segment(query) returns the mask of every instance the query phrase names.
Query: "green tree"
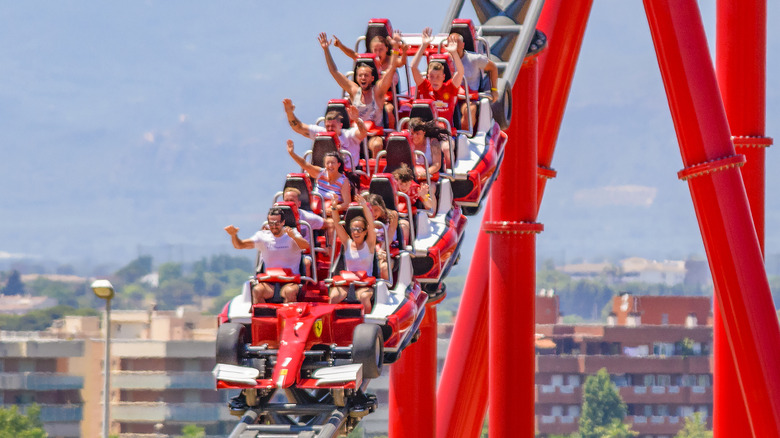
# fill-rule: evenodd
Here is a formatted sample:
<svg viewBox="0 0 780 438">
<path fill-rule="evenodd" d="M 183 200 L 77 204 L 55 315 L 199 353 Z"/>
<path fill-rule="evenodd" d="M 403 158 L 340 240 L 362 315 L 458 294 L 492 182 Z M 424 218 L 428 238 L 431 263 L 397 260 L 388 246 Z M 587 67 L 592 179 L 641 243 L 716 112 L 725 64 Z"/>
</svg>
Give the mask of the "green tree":
<svg viewBox="0 0 780 438">
<path fill-rule="evenodd" d="M 9 277 L 7 282 L 5 286 L 2 290 L 2 294 L 7 295 L 25 295 L 25 289 L 24 285 L 21 280 L 21 276 L 18 270 L 13 270 Z"/>
<path fill-rule="evenodd" d="M 167 280 L 171 280 L 178 279 L 182 277 L 182 265 L 178 263 L 168 262 L 160 265 L 158 269 L 159 277 L 159 283 L 161 284 Z"/>
<path fill-rule="evenodd" d="M 712 438 L 714 432 L 707 430 L 706 424 L 700 412 L 696 412 L 691 416 L 686 417 L 683 427 L 674 438 Z"/>
<path fill-rule="evenodd" d="M 45 438 L 47 435 L 40 420 L 40 408 L 36 403 L 26 408 L 26 413 L 20 413 L 17 406 L 12 406 L 8 409 L 0 408 L 0 438 Z"/>
<path fill-rule="evenodd" d="M 598 437 L 603 438 L 629 438 L 638 436 L 638 432 L 632 430 L 630 425 L 622 422 L 622 421 L 614 418 L 609 425 L 596 427 L 595 431 Z"/>
<path fill-rule="evenodd" d="M 201 438 L 205 437 L 205 428 L 201 427 L 194 424 L 190 424 L 182 427 L 182 433 L 181 438 Z"/>
<path fill-rule="evenodd" d="M 147 255 L 148 256 L 140 256 L 116 272 L 115 275 L 119 280 L 125 284 L 131 283 L 152 272 L 152 257 Z"/>
<path fill-rule="evenodd" d="M 611 381 L 606 369 L 602 368 L 594 375 L 588 376 L 585 380 L 583 390 L 583 399 L 582 412 L 579 422 L 579 433 L 582 438 L 601 438 L 602 436 L 598 429 L 610 426 L 614 419 L 621 423 L 626 414 L 626 405 L 622 400 L 616 387 Z"/>
</svg>

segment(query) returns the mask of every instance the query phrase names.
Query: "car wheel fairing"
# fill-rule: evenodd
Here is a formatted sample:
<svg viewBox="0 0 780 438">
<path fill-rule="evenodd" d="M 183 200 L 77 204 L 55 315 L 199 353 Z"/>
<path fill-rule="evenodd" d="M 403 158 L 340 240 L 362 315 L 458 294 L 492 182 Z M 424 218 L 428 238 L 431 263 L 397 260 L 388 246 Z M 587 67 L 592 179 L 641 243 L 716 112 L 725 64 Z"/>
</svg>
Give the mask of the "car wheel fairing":
<svg viewBox="0 0 780 438">
<path fill-rule="evenodd" d="M 226 323 L 219 326 L 216 342 L 216 362 L 219 363 L 233 365 L 241 365 L 243 349 L 243 343 L 246 328 L 243 324 L 231 323 Z"/>
<path fill-rule="evenodd" d="M 352 362 L 363 364 L 363 377 L 370 379 L 377 378 L 381 373 L 383 363 L 384 351 L 382 335 L 379 325 L 373 324 L 368 324 L 364 323 L 356 326 L 353 333 Z"/>
</svg>

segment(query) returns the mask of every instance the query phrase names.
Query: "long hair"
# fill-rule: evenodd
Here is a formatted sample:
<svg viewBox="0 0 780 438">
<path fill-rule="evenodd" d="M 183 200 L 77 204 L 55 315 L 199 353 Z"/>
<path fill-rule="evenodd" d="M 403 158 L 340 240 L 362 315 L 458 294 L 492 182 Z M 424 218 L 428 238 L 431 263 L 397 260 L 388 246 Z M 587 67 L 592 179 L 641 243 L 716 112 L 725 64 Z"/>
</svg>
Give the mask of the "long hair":
<svg viewBox="0 0 780 438">
<path fill-rule="evenodd" d="M 449 138 L 450 134 L 447 130 L 439 126 L 436 121 L 432 120 L 427 122 L 418 117 L 410 119 L 409 126 L 409 132 L 424 131 L 425 137 L 437 139 L 440 141 L 444 141 Z"/>
</svg>

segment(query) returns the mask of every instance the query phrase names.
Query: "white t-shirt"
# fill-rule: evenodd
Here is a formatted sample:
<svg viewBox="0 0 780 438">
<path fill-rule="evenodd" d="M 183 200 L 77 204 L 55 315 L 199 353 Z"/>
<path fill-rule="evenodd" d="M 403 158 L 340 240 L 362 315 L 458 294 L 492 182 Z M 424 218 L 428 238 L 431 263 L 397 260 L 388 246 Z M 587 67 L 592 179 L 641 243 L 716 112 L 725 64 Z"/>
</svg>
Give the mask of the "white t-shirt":
<svg viewBox="0 0 780 438">
<path fill-rule="evenodd" d="M 266 268 L 285 268 L 289 269 L 295 274 L 300 274 L 299 264 L 300 265 L 302 251 L 294 240 L 285 233 L 279 237 L 275 237 L 270 230 L 260 230 L 249 239 L 254 242 L 256 249 L 260 252 Z M 301 237 L 297 230 L 295 232 L 298 237 Z"/>
<path fill-rule="evenodd" d="M 353 127 L 348 129 L 342 129 L 339 138 L 341 145 L 341 149 L 348 151 L 351 155 L 356 165 L 360 157 L 360 141 L 356 139 L 358 132 L 358 127 Z M 317 125 L 309 125 L 309 139 L 310 137 L 313 141 L 319 133 L 327 132 L 325 128 Z M 355 167 L 349 163 L 349 159 L 345 158 L 345 169 L 350 170 Z"/>
</svg>

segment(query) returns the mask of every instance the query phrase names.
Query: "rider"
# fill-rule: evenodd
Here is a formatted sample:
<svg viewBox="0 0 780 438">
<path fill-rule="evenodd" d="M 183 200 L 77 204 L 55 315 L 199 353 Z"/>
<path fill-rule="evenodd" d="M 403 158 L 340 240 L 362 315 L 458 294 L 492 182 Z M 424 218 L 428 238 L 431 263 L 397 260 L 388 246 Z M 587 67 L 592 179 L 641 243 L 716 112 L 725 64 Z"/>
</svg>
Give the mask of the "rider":
<svg viewBox="0 0 780 438">
<path fill-rule="evenodd" d="M 335 225 L 335 229 L 339 239 L 345 244 L 343 253 L 346 271 L 356 272 L 363 271 L 369 276 L 374 276 L 373 267 L 377 235 L 374 227 L 367 224 L 373 223 L 373 215 L 365 200 L 362 196 L 356 194 L 356 198 L 362 209 L 365 217 L 361 216 L 354 217 L 349 224 L 349 233 L 344 228 L 340 223 L 337 209 L 331 207 L 331 214 Z M 363 305 L 366 314 L 371 312 L 371 299 L 373 295 L 372 287 L 359 287 L 356 291 L 357 298 Z M 329 302 L 333 304 L 341 302 L 347 297 L 348 291 L 346 287 L 334 285 L 331 289 Z"/>
<path fill-rule="evenodd" d="M 225 231 L 231 236 L 233 246 L 237 249 L 249 249 L 256 248 L 261 254 L 266 268 L 276 268 L 289 269 L 295 276 L 300 274 L 301 252 L 309 248 L 309 244 L 295 228 L 284 226 L 282 210 L 274 207 L 269 210 L 267 217 L 268 228 L 256 232 L 251 238 L 243 240 L 238 237 L 239 228 L 232 225 L 225 227 Z M 263 303 L 268 299 L 272 298 L 274 293 L 274 286 L 269 283 L 260 282 L 252 290 L 253 303 Z M 299 289 L 299 284 L 289 283 L 282 286 L 281 292 L 284 302 L 295 302 Z"/>
<path fill-rule="evenodd" d="M 356 108 L 351 107 L 347 109 L 350 120 L 355 121 L 355 126 L 347 129 L 342 129 L 342 116 L 336 111 L 329 111 L 325 117 L 325 127 L 307 124 L 302 123 L 294 114 L 295 106 L 290 98 L 284 98 L 283 103 L 289 124 L 295 132 L 314 140 L 318 134 L 324 132 L 334 132 L 339 138 L 341 148 L 350 153 L 352 159 L 356 164 L 360 157 L 360 142 L 367 137 L 367 130 L 363 120 L 358 117 L 358 112 Z M 346 170 L 352 170 L 355 166 L 351 163 L 346 163 Z"/>
<path fill-rule="evenodd" d="M 469 92 L 475 92 L 480 91 L 480 84 L 482 79 L 483 73 L 488 73 L 490 81 L 491 99 L 495 102 L 498 98 L 497 88 L 498 82 L 498 70 L 496 65 L 487 55 L 470 52 L 465 50 L 464 40 L 462 35 L 456 32 L 451 32 L 448 38 L 449 44 L 454 44 L 457 49 L 457 57 L 460 57 L 463 66 L 464 76 Z M 468 125 L 468 114 L 466 111 L 466 103 L 461 104 L 461 129 L 465 129 Z M 476 120 L 477 103 L 472 101 L 469 109 L 472 121 Z"/>
<path fill-rule="evenodd" d="M 400 36 L 396 39 L 392 39 L 393 51 L 392 49 L 389 69 L 378 79 L 374 74 L 374 70 L 371 66 L 361 62 L 356 66 L 354 81 L 350 81 L 345 75 L 339 72 L 332 57 L 329 47 L 331 43 L 325 33 L 320 33 L 318 39 L 324 52 L 328 69 L 335 80 L 348 95 L 353 106 L 358 108 L 360 117 L 371 125 L 367 129 L 383 128 L 383 109 L 386 101 L 385 96 L 393 82 L 393 78 L 396 68 L 396 62 L 401 45 Z M 382 136 L 376 135 L 369 140 L 369 147 L 374 157 L 383 147 Z"/>
</svg>

